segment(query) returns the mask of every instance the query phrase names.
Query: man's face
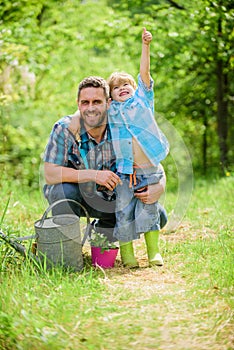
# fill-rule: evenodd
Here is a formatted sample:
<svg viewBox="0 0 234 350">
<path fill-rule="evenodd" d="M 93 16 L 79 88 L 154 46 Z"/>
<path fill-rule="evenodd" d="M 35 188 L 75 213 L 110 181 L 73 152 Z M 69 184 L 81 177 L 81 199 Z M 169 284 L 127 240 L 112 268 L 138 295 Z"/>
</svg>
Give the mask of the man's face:
<svg viewBox="0 0 234 350">
<path fill-rule="evenodd" d="M 107 121 L 107 111 L 111 101 L 107 101 L 104 94 L 104 90 L 101 88 L 88 87 L 84 88 L 80 91 L 80 94 L 78 102 L 78 106 L 83 120 L 86 127 L 92 127 L 94 128 L 106 123 Z"/>
</svg>

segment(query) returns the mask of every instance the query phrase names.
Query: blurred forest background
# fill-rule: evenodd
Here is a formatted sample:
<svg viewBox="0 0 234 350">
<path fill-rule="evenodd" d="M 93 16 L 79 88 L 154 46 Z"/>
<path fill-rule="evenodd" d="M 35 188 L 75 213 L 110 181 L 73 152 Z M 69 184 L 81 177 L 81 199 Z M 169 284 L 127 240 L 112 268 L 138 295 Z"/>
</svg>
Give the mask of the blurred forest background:
<svg viewBox="0 0 234 350">
<path fill-rule="evenodd" d="M 233 124 L 234 100 L 234 77 L 233 32 L 234 6 L 232 0 L 199 0 L 195 1 L 139 0 L 89 0 L 2 0 L 0 4 L 0 168 L 1 185 L 7 180 L 34 189 L 39 187 L 39 169 L 43 152 L 54 122 L 63 116 L 76 112 L 76 94 L 79 81 L 89 75 L 99 75 L 106 78 L 114 71 L 127 71 L 136 78 L 138 73 L 141 49 L 141 34 L 143 25 L 154 35 L 151 45 L 151 73 L 155 81 L 155 103 L 156 119 L 171 143 L 171 155 L 163 164 L 168 176 L 168 182 L 172 184 L 173 174 L 178 166 L 176 156 L 180 159 L 180 149 L 176 142 L 181 139 L 184 147 L 188 150 L 182 167 L 191 161 L 195 177 L 208 176 L 229 176 L 233 170 L 233 152 L 234 128 Z M 174 131 L 177 136 L 173 138 Z"/>
</svg>

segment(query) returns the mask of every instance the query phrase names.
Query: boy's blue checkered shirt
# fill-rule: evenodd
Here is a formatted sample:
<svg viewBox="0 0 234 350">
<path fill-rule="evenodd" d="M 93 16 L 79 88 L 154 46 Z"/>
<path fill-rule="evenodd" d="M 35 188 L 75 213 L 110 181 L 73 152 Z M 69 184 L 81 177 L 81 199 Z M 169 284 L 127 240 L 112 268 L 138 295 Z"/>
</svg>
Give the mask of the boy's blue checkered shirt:
<svg viewBox="0 0 234 350">
<path fill-rule="evenodd" d="M 154 104 L 153 81 L 151 77 L 150 89 L 144 84 L 139 73 L 138 78 L 138 87 L 135 92 L 134 96 L 123 102 L 112 101 L 108 113 L 108 117 L 114 149 L 116 156 L 116 163 L 117 171 L 124 174 L 133 174 L 133 161 L 132 138 L 134 137 L 138 142 L 144 152 L 154 166 L 157 166 L 167 155 L 169 151 L 169 144 L 165 136 L 159 128 L 154 118 Z"/>
</svg>

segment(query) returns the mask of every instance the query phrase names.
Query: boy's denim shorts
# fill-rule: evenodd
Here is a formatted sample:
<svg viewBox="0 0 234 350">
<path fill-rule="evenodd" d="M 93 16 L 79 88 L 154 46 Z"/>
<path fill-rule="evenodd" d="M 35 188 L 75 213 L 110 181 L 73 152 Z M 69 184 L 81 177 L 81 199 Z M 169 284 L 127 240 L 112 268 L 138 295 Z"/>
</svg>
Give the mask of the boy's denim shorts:
<svg viewBox="0 0 234 350">
<path fill-rule="evenodd" d="M 116 189 L 116 225 L 114 231 L 114 236 L 121 241 L 130 241 L 139 238 L 141 233 L 144 233 L 153 230 L 160 230 L 160 220 L 159 203 L 147 204 L 142 203 L 141 201 L 134 196 L 134 191 L 138 190 L 148 185 L 158 183 L 164 173 L 153 167 L 148 169 L 136 169 L 136 178 L 137 182 L 136 185 L 132 184 L 132 187 L 129 187 L 130 181 L 130 175 L 116 173 L 122 179 L 122 185 L 118 185 Z"/>
</svg>

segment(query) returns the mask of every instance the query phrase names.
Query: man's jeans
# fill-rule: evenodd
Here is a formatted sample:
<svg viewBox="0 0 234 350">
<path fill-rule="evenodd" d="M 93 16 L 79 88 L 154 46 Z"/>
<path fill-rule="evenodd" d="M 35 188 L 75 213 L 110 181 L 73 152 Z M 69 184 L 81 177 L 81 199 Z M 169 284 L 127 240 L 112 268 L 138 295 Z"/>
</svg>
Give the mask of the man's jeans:
<svg viewBox="0 0 234 350">
<path fill-rule="evenodd" d="M 87 211 L 91 218 L 100 219 L 96 221 L 95 228 L 96 231 L 102 233 L 107 236 L 110 241 L 117 241 L 113 236 L 113 232 L 115 225 L 115 200 L 111 201 L 107 201 L 100 196 L 97 192 L 87 191 L 87 184 L 62 183 L 50 186 L 49 191 L 47 189 L 45 195 L 50 205 L 51 204 L 62 199 L 71 199 L 76 201 L 86 208 Z M 66 214 L 75 214 L 81 217 L 85 216 L 85 214 L 81 207 L 72 203 L 68 203 L 64 202 L 59 204 L 52 209 L 53 215 Z M 167 221 L 167 215 L 165 210 L 159 203 L 160 223 L 160 227 L 162 228 L 166 225 Z"/>
</svg>

